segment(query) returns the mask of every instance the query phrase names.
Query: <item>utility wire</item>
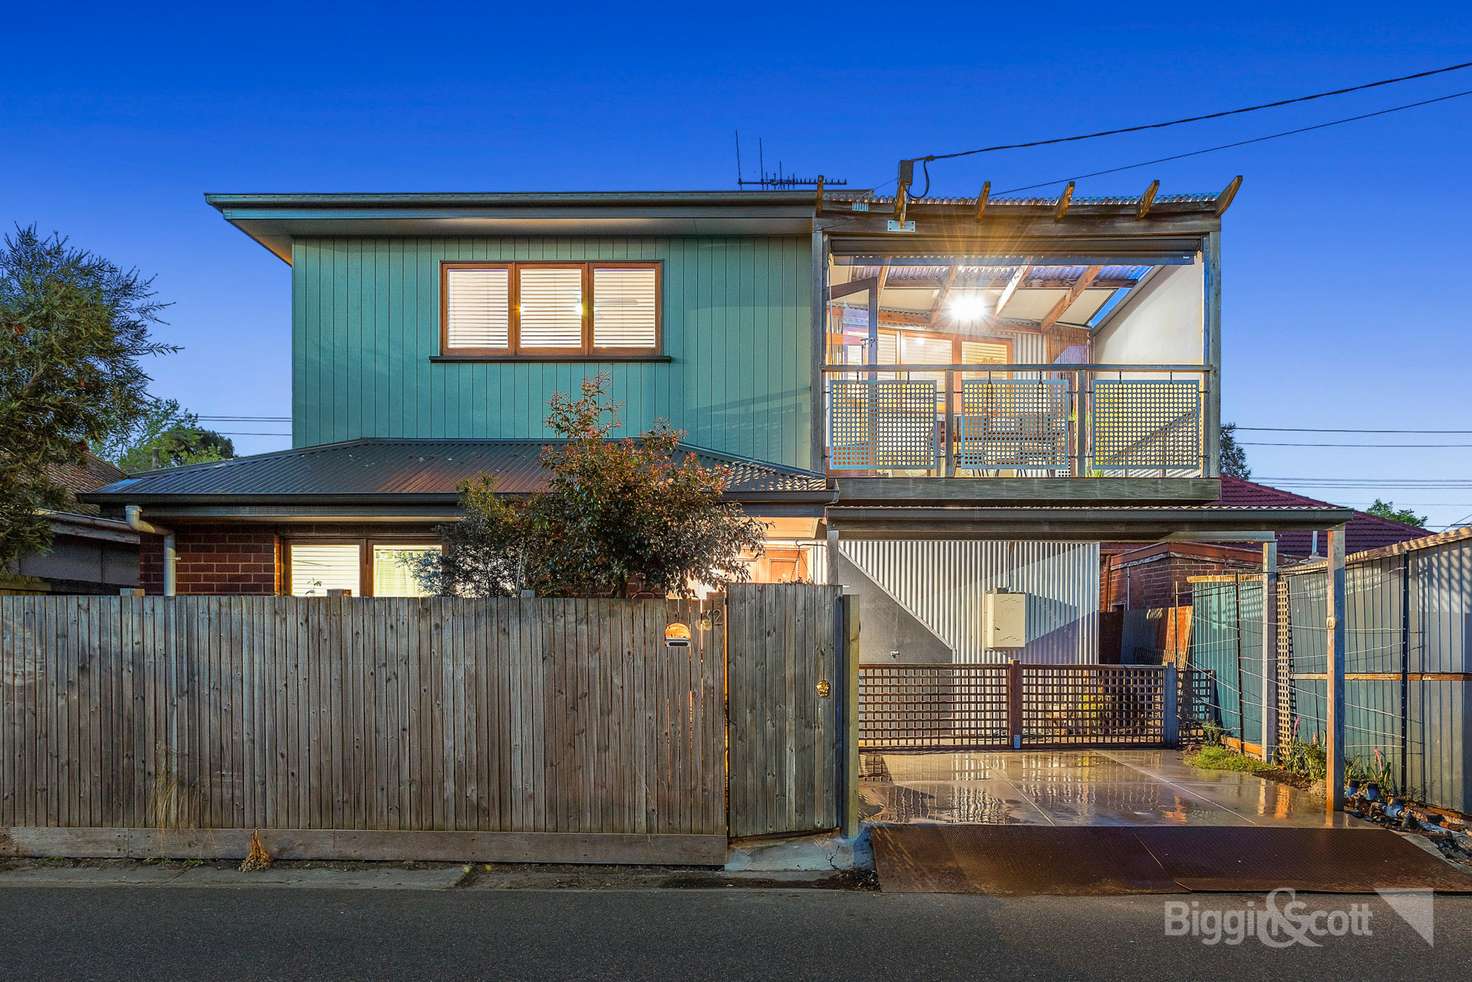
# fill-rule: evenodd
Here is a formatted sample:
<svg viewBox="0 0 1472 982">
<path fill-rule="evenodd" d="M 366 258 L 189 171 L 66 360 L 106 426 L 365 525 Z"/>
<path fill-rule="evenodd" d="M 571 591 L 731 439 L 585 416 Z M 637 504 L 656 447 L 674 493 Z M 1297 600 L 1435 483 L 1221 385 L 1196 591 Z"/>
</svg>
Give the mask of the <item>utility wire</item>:
<svg viewBox="0 0 1472 982">
<path fill-rule="evenodd" d="M 1136 132 L 1166 128 L 1184 124 L 1216 119 L 1332 97 L 1462 70 L 1472 67 L 1471 61 L 1414 73 L 1270 102 L 1170 120 L 1067 136 L 1018 143 L 997 145 L 939 154 L 929 154 L 910 159 L 925 162 L 952 159 L 986 153 L 1066 143 Z"/>
<path fill-rule="evenodd" d="M 1303 442 L 1262 442 L 1242 441 L 1240 445 L 1245 446 L 1316 448 L 1365 448 L 1388 449 L 1460 448 L 1472 448 L 1472 443 L 1434 443 L 1412 444 L 1370 443 L 1325 443 Z"/>
<path fill-rule="evenodd" d="M 1472 434 L 1472 429 L 1374 429 L 1295 427 L 1260 427 L 1231 424 L 1235 430 L 1246 431 L 1275 432 L 1340 433 L 1351 434 Z"/>
<path fill-rule="evenodd" d="M 1182 153 L 1071 176 L 1005 189 L 994 193 L 999 196 L 1065 183 L 1188 158 L 1263 142 L 1390 114 L 1472 95 L 1472 90 L 1464 90 L 1452 94 L 1316 124 Z"/>
</svg>

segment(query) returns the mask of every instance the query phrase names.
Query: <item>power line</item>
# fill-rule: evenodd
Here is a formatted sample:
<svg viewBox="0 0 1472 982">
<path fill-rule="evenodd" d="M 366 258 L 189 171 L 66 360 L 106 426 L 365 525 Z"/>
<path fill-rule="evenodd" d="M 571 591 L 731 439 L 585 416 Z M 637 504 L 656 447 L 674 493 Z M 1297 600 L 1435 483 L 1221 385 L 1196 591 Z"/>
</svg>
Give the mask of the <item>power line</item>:
<svg viewBox="0 0 1472 982">
<path fill-rule="evenodd" d="M 1452 94 L 1316 124 L 1182 153 L 1071 176 L 1005 189 L 995 193 L 999 196 L 1060 184 L 1188 158 L 1263 142 L 1288 136 L 1305 133 L 1447 101 L 1472 95 L 1472 90 L 1464 90 Z"/>
<path fill-rule="evenodd" d="M 1239 445 L 1257 447 L 1342 448 L 1410 449 L 1439 448 L 1472 448 L 1472 443 L 1436 443 L 1414 444 L 1362 443 L 1323 443 L 1301 442 L 1256 442 L 1244 441 Z"/>
<path fill-rule="evenodd" d="M 291 437 L 292 433 L 270 432 L 253 432 L 231 431 L 217 431 L 220 435 L 227 436 L 252 436 L 265 437 L 269 436 L 282 437 Z"/>
<path fill-rule="evenodd" d="M 1175 119 L 1087 133 L 1018 143 L 997 145 L 939 154 L 930 154 L 910 159 L 925 162 L 952 159 L 986 153 L 1050 145 L 1163 128 L 1243 114 L 1372 89 L 1461 70 L 1472 67 L 1471 61 L 1395 77 L 1254 105 Z"/>
<path fill-rule="evenodd" d="M 196 415 L 196 419 L 204 421 L 235 422 L 290 422 L 292 418 L 288 416 L 236 416 L 214 415 Z"/>
<path fill-rule="evenodd" d="M 1233 429 L 1243 431 L 1280 432 L 1334 433 L 1355 434 L 1472 434 L 1472 429 L 1375 429 L 1341 428 L 1291 427 L 1261 427 L 1230 424 Z"/>
</svg>

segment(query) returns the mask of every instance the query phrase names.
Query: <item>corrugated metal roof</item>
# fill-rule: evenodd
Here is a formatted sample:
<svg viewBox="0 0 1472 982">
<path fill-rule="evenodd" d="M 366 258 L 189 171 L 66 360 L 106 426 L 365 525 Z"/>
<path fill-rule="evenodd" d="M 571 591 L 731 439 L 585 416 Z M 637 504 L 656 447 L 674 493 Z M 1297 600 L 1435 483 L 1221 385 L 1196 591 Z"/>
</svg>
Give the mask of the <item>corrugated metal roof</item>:
<svg viewBox="0 0 1472 982">
<path fill-rule="evenodd" d="M 494 475 L 499 490 L 506 493 L 530 493 L 546 487 L 546 476 L 538 458 L 547 441 L 521 440 L 451 440 L 374 438 L 323 445 L 142 473 L 107 485 L 89 497 L 113 500 L 157 496 L 245 496 L 284 497 L 296 495 L 453 495 L 461 482 L 481 474 Z M 682 445 L 681 453 L 692 453 L 707 466 L 726 465 L 734 471 L 729 492 L 734 497 L 753 493 L 826 491 L 826 481 L 821 474 Z"/>
<path fill-rule="evenodd" d="M 997 207 L 1055 207 L 1059 201 L 1057 195 L 1029 195 L 988 197 L 987 210 Z M 1220 195 L 1216 193 L 1176 193 L 1156 195 L 1154 205 L 1178 205 L 1214 207 Z M 1075 195 L 1071 200 L 1073 206 L 1085 205 L 1118 207 L 1137 206 L 1143 195 Z M 950 197 L 929 196 L 922 198 L 910 198 L 910 207 L 923 206 L 975 207 L 978 199 L 974 197 Z M 836 202 L 865 201 L 874 206 L 891 205 L 896 201 L 893 195 L 866 195 L 829 191 L 826 197 Z"/>
</svg>

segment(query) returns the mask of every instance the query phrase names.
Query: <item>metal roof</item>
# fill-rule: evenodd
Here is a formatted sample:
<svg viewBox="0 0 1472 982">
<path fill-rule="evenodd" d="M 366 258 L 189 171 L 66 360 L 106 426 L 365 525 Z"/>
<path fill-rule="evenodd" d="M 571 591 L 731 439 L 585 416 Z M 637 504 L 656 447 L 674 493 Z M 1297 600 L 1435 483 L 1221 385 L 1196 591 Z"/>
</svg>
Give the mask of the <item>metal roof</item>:
<svg viewBox="0 0 1472 982">
<path fill-rule="evenodd" d="M 543 447 L 554 441 L 522 440 L 453 440 L 370 438 L 141 473 L 107 485 L 85 497 L 96 502 L 117 504 L 167 501 L 256 498 L 279 500 L 299 497 L 352 499 L 415 496 L 455 497 L 459 483 L 483 473 L 492 475 L 502 493 L 525 494 L 546 488 L 546 473 L 538 459 Z M 682 444 L 678 455 L 693 454 L 704 464 L 729 466 L 733 473 L 728 495 L 736 500 L 772 494 L 828 494 L 824 476 L 812 472 L 744 458 Z"/>
</svg>

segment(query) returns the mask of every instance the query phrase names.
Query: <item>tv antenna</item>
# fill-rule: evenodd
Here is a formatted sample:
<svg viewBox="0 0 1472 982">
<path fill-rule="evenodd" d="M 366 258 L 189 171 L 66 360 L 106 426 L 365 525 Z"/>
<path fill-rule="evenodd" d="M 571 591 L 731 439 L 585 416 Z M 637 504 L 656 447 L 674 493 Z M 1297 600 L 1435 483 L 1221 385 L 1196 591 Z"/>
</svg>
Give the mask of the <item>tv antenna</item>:
<svg viewBox="0 0 1472 982">
<path fill-rule="evenodd" d="M 828 187 L 844 186 L 848 183 L 846 179 L 836 179 L 817 176 L 807 177 L 787 172 L 779 159 L 774 171 L 768 171 L 765 165 L 763 140 L 758 138 L 758 177 L 751 179 L 745 177 L 741 156 L 741 141 L 738 129 L 735 135 L 736 160 L 738 173 L 737 184 L 738 188 L 756 187 L 765 190 L 787 190 L 805 188 L 816 188 L 821 184 Z"/>
</svg>

